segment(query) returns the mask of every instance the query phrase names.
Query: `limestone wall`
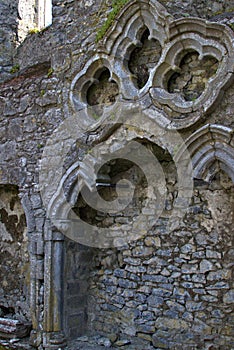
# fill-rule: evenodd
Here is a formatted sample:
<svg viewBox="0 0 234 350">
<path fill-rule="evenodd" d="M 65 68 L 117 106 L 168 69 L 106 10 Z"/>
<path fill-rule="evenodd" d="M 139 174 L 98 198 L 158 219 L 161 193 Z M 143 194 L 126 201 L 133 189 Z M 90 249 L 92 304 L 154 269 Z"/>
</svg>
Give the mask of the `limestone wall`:
<svg viewBox="0 0 234 350">
<path fill-rule="evenodd" d="M 185 20 L 192 33 L 209 36 L 208 54 L 199 62 L 197 43 L 191 49 L 185 41 L 183 55 L 178 55 L 176 71 L 172 63 L 179 47 L 171 54 L 171 42 L 179 37 L 177 28 L 183 29 L 183 21 L 173 27 L 174 19 L 161 9 L 155 27 L 151 19 L 144 25 L 124 27 L 131 16 L 129 9 L 112 26 L 103 41 L 96 42 L 96 35 L 111 9 L 110 1 L 61 1 L 53 0 L 53 25 L 41 32 L 28 35 L 24 42 L 14 51 L 17 38 L 17 4 L 4 1 L 0 5 L 2 29 L 0 104 L 1 113 L 0 122 L 0 185 L 17 185 L 26 217 L 29 246 L 26 253 L 25 223 L 17 219 L 16 227 L 21 222 L 18 242 L 10 238 L 5 243 L 6 232 L 1 228 L 1 249 L 9 251 L 9 260 L 0 259 L 0 270 L 3 274 L 4 287 L 0 296 L 7 306 L 15 301 L 16 290 L 20 290 L 19 306 L 13 317 L 21 315 L 28 292 L 21 270 L 28 261 L 28 252 L 31 266 L 30 293 L 30 312 L 25 314 L 33 323 L 31 342 L 38 349 L 57 349 L 64 346 L 64 337 L 71 339 L 84 334 L 102 333 L 113 341 L 135 338 L 145 341 L 146 349 L 214 349 L 231 350 L 233 346 L 233 237 L 233 93 L 233 41 L 229 40 L 234 14 L 224 12 L 233 10 L 233 1 L 160 1 L 171 15 Z M 135 196 L 128 208 L 116 215 L 103 213 L 92 208 L 74 194 L 77 188 L 76 177 L 85 155 L 92 159 L 92 150 L 97 144 L 104 145 L 101 151 L 106 155 L 125 145 L 128 137 L 152 151 L 162 167 L 165 178 L 166 197 L 164 211 L 156 223 L 138 239 L 114 248 L 87 248 L 63 236 L 63 226 L 56 228 L 51 222 L 42 197 L 43 192 L 50 194 L 50 188 L 44 185 L 55 183 L 57 173 L 49 169 L 54 160 L 63 156 L 62 172 L 64 180 L 60 187 L 72 201 L 74 210 L 83 220 L 100 228 L 115 229 L 119 236 L 132 233 L 132 225 L 144 207 L 147 184 L 141 172 L 122 161 L 110 162 L 100 175 L 116 180 L 123 176 L 137 184 Z M 157 124 L 166 131 L 171 124 L 188 146 L 197 176 L 192 197 L 184 217 L 180 219 L 171 231 L 167 226 L 179 191 L 178 178 L 171 154 L 178 148 L 163 141 L 163 130 L 160 135 L 154 133 Z M 112 126 L 101 125 L 100 119 L 105 104 L 111 108 L 119 101 L 130 102 L 144 110 L 154 111 L 146 117 L 152 132 L 147 133 L 136 127 Z M 73 138 L 61 132 L 48 156 L 48 172 L 41 187 L 41 166 L 47 141 L 56 133 L 56 129 L 72 117 L 71 133 L 76 131 L 76 125 L 84 127 L 91 119 L 82 117 L 78 112 L 88 106 L 93 109 L 94 125 L 88 133 L 79 130 L 65 155 L 63 146 Z M 198 16 L 209 20 L 219 12 L 223 12 L 214 21 L 231 25 L 222 31 L 202 21 L 197 28 L 188 16 Z M 7 282 L 4 271 L 13 263 L 13 275 L 20 274 L 20 279 L 14 285 L 12 275 Z M 104 200 L 116 199 L 115 189 L 100 188 Z M 154 205 L 143 213 L 146 218 L 156 215 Z M 52 209 L 56 211 L 64 204 L 59 196 Z M 170 98 L 176 93 L 185 97 L 185 109 L 180 99 Z M 4 195 L 7 211 L 9 217 L 11 199 Z M 119 45 L 116 55 L 108 53 L 105 45 L 111 50 Z M 17 246 L 17 265 L 11 261 Z M 216 74 L 221 74 L 220 80 L 212 81 Z M 100 159 L 98 154 L 94 160 L 96 166 Z M 158 62 L 161 70 L 153 71 Z M 208 94 L 200 104 L 204 91 Z M 165 69 L 165 60 L 171 69 Z M 166 59 L 161 61 L 162 51 Z M 16 71 L 9 72 L 15 65 Z"/>
<path fill-rule="evenodd" d="M 30 276 L 28 250 L 27 250 L 26 221 L 24 211 L 20 202 L 16 186 L 1 186 L 0 192 L 1 238 L 0 249 L 1 253 L 0 272 L 1 285 L 0 294 L 0 309 L 1 317 L 15 317 L 16 315 L 22 319 L 30 319 L 29 304 L 28 295 L 29 297 Z"/>
<path fill-rule="evenodd" d="M 13 56 L 15 49 L 17 38 L 17 23 L 18 17 L 17 15 L 18 1 L 9 1 L 1 1 L 0 8 L 0 25 L 1 29 L 0 36 L 0 74 L 1 80 L 8 77 L 12 64 Z"/>
<path fill-rule="evenodd" d="M 232 262 L 233 188 L 233 184 L 221 171 L 212 183 L 211 187 L 206 189 L 196 187 L 191 205 L 185 217 L 176 230 L 169 232 L 166 227 L 170 208 L 162 216 L 155 227 L 142 239 L 114 251 L 102 251 L 94 257 L 98 267 L 92 274 L 90 279 L 91 291 L 91 302 L 89 306 L 89 327 L 111 338 L 129 339 L 132 335 L 152 342 L 155 348 L 164 349 L 176 349 L 180 346 L 183 349 L 205 348 L 212 345 L 216 348 L 231 349 L 233 334 L 233 325 L 231 320 L 233 297 L 232 281 L 233 277 Z"/>
</svg>

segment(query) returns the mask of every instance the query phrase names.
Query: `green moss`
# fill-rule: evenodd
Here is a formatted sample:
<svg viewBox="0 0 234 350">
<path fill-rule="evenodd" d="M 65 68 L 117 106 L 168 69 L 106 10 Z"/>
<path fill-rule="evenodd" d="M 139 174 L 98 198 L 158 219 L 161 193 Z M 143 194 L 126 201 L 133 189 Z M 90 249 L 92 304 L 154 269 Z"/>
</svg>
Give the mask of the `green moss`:
<svg viewBox="0 0 234 350">
<path fill-rule="evenodd" d="M 34 29 L 31 29 L 27 32 L 30 34 L 35 34 L 40 32 L 41 31 L 37 28 L 32 28 Z"/>
<path fill-rule="evenodd" d="M 220 10 L 213 13 L 212 16 L 216 16 L 221 15 L 225 13 L 227 13 L 234 12 L 234 7 L 230 7 L 230 8 L 225 9 L 227 10 Z"/>
<path fill-rule="evenodd" d="M 232 24 L 229 24 L 229 26 L 234 32 L 234 23 L 230 23 Z"/>
<path fill-rule="evenodd" d="M 20 68 L 19 64 L 14 65 L 11 69 L 10 72 L 12 74 L 13 74 L 17 73 L 20 69 Z"/>
<path fill-rule="evenodd" d="M 182 13 L 182 16 L 185 17 L 190 17 L 190 14 L 188 13 Z"/>
<path fill-rule="evenodd" d="M 118 14 L 122 8 L 130 0 L 113 0 L 112 3 L 112 9 L 108 15 L 107 19 L 100 29 L 99 30 L 96 37 L 96 42 L 99 42 L 104 36 L 113 23 Z"/>
<path fill-rule="evenodd" d="M 47 73 L 47 77 L 50 78 L 54 72 L 54 69 L 53 68 L 49 68 L 48 72 Z"/>
</svg>

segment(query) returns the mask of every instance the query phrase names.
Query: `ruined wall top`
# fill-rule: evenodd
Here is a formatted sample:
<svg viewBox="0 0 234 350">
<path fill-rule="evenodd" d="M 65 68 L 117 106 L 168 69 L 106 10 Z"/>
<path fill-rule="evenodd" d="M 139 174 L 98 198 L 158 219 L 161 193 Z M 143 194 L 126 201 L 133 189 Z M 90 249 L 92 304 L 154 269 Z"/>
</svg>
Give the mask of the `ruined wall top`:
<svg viewBox="0 0 234 350">
<path fill-rule="evenodd" d="M 135 219 L 135 208 L 145 201 L 146 183 L 152 185 L 154 181 L 145 181 L 139 170 L 136 205 L 123 215 L 102 217 L 109 238 L 109 246 L 119 247 L 123 241 L 114 240 L 110 233 L 116 230 L 127 237 L 141 224 L 144 229 L 139 233 L 146 235 L 145 227 L 150 228 L 148 237 L 139 237 L 142 241 L 118 255 L 113 274 L 123 270 L 126 256 L 143 259 L 135 265 L 128 258 L 129 271 L 136 272 L 136 282 L 114 276 L 116 291 L 118 283 L 130 293 L 123 299 L 123 305 L 128 305 L 132 293 L 148 284 L 154 288 L 174 277 L 177 288 L 169 287 L 175 302 L 184 302 L 176 320 L 171 318 L 169 303 L 159 314 L 150 316 L 150 322 L 157 320 L 159 331 L 165 324 L 187 329 L 208 329 L 208 333 L 224 336 L 228 342 L 229 323 L 223 328 L 215 323 L 220 317 L 213 288 L 213 283 L 225 283 L 220 310 L 224 307 L 227 313 L 225 320 L 229 320 L 229 301 L 232 295 L 229 259 L 229 243 L 224 251 L 223 242 L 231 241 L 231 222 L 232 184 L 229 180 L 213 194 L 213 187 L 209 187 L 208 195 L 199 194 L 197 186 L 191 208 L 182 222 L 182 215 L 192 194 L 193 181 L 192 176 L 183 177 L 186 144 L 198 185 L 208 187 L 218 171 L 225 172 L 234 181 L 233 91 L 234 63 L 233 1 L 209 0 L 160 1 L 152 0 L 115 0 L 115 4 L 125 3 L 104 35 L 97 41 L 97 33 L 105 27 L 107 18 L 113 7 L 113 0 L 53 0 L 53 24 L 44 29 L 30 33 L 19 46 L 19 22 L 26 18 L 25 28 L 35 22 L 34 1 L 10 1 L 0 2 L 2 40 L 0 44 L 1 69 L 0 120 L 0 181 L 2 186 L 13 184 L 17 188 L 26 216 L 32 267 L 31 302 L 35 347 L 42 342 L 45 349 L 57 349 L 64 341 L 63 335 L 56 335 L 62 324 L 63 281 L 57 279 L 63 269 L 62 254 L 63 234 L 73 239 L 72 233 L 80 231 L 86 240 L 85 230 L 74 230 L 63 223 L 50 227 L 47 217 L 67 220 L 71 204 L 79 211 L 86 214 L 91 222 L 99 221 L 97 210 L 91 210 L 77 198 L 81 186 L 95 190 L 98 184 L 90 175 L 105 161 L 122 158 L 129 160 L 122 151 L 127 143 L 137 140 L 162 163 L 166 181 L 161 181 L 161 173 L 152 173 L 152 178 L 164 184 L 159 194 L 149 188 L 148 203 L 141 222 Z M 137 108 L 141 115 L 135 120 L 116 119 L 114 113 L 109 113 L 109 119 L 97 114 L 92 120 L 88 110 L 106 103 L 109 112 L 122 111 L 119 107 L 127 101 L 127 112 Z M 106 175 L 110 179 L 127 170 L 129 178 L 136 176 L 127 165 L 118 161 L 101 169 L 100 176 Z M 159 212 L 153 198 L 164 198 L 165 193 L 165 220 L 161 220 L 159 226 L 163 237 L 156 237 L 155 244 L 151 240 L 158 229 L 150 231 Z M 158 271 L 147 262 L 152 256 L 156 263 L 163 257 L 173 256 L 171 271 L 164 262 Z M 140 290 L 139 307 L 148 297 L 149 311 L 155 308 L 153 293 L 149 298 L 145 289 Z M 207 294 L 191 293 L 191 300 L 187 300 L 188 291 L 199 281 Z M 230 226 L 230 230 L 219 235 L 211 230 L 222 222 Z M 108 323 L 105 310 L 101 305 L 97 316 Z M 95 231 L 92 237 L 92 247 L 101 247 Z M 215 206 L 222 196 L 226 215 Z M 204 308 L 209 324 L 200 323 L 199 317 L 204 320 L 203 314 L 196 314 Z M 108 257 L 96 266 L 105 269 L 109 267 Z M 137 331 L 154 333 L 155 329 L 137 327 Z M 140 320 L 144 322 L 150 313 L 139 313 Z M 75 262 L 71 246 L 67 259 Z M 130 155 L 139 153 L 137 148 L 128 150 Z M 167 229 L 174 219 L 173 234 Z M 138 71 L 139 65 L 146 69 L 141 76 Z M 66 269 L 72 274 L 78 264 Z M 75 306 L 72 297 L 67 312 Z M 181 296 L 177 291 L 182 285 L 185 291 Z M 2 208 L 7 221 L 7 205 Z M 9 195 L 2 191 L 2 197 L 9 199 Z M 142 277 L 138 284 L 138 267 Z M 208 199 L 214 203 L 207 209 Z M 59 298 L 52 298 L 56 289 Z M 160 297 L 162 303 L 171 301 Z M 185 311 L 191 312 L 189 321 Z M 200 222 L 208 229 L 206 234 Z M 144 154 L 148 164 L 153 164 Z M 80 279 L 79 268 L 75 273 Z M 120 230 L 120 224 L 128 224 Z M 190 265 L 185 264 L 188 259 L 192 261 Z M 172 129 L 176 136 L 171 139 Z M 158 169 L 158 164 L 150 168 Z M 211 318 L 211 312 L 217 313 Z"/>
<path fill-rule="evenodd" d="M 53 0 L 40 1 L 32 0 L 28 1 L 22 0 L 15 0 L 13 1 L 5 0 L 0 2 L 0 20 L 1 30 L 0 35 L 1 39 L 0 46 L 0 76 L 2 81 L 11 77 L 11 69 L 15 66 L 22 68 L 36 64 L 42 60 L 43 61 L 45 56 L 51 58 L 52 52 L 56 47 L 76 43 L 76 47 L 81 46 L 85 47 L 87 52 L 88 46 L 93 40 L 97 31 L 103 24 L 112 6 L 112 1 L 87 0 L 75 1 Z M 227 17 L 224 13 L 234 11 L 233 1 L 229 0 L 224 2 L 219 0 L 214 1 L 192 0 L 181 1 L 173 0 L 174 1 L 160 0 L 161 4 L 166 7 L 168 12 L 176 18 L 194 16 L 209 19 L 219 14 L 219 19 L 223 22 L 227 21 Z M 51 2 L 53 7 L 53 27 L 46 31 L 41 30 L 51 23 Z M 16 55 L 16 48 L 26 37 L 26 43 L 19 48 Z M 37 34 L 35 28 L 40 30 Z M 89 16 L 89 20 L 84 20 Z"/>
</svg>

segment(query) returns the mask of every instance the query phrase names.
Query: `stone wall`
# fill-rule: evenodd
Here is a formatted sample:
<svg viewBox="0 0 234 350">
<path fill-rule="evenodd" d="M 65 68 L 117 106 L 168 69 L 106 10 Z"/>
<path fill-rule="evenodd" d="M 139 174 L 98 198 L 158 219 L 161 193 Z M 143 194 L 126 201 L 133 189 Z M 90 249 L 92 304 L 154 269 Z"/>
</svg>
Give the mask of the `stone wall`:
<svg viewBox="0 0 234 350">
<path fill-rule="evenodd" d="M 85 246 L 83 246 L 71 241 L 67 241 L 66 253 L 66 269 L 65 292 L 66 298 L 65 305 L 66 323 L 65 325 L 69 339 L 74 339 L 87 333 L 88 312 L 89 298 L 89 283 L 90 275 L 93 270 L 93 256 L 95 255 L 95 251 Z"/>
<path fill-rule="evenodd" d="M 102 126 L 103 103 L 111 108 L 122 98 L 137 104 L 140 99 L 143 110 L 155 106 L 154 112 L 159 123 L 165 117 L 176 119 L 159 99 L 149 103 L 145 97 L 157 79 L 152 80 L 154 68 L 161 58 L 162 52 L 169 44 L 162 45 L 162 38 L 157 27 L 160 42 L 149 37 L 150 26 L 140 26 L 136 34 L 138 41 L 131 42 L 133 30 L 127 34 L 122 29 L 123 43 L 119 51 L 127 53 L 118 75 L 112 71 L 119 67 L 113 59 L 113 55 L 104 54 L 106 44 L 115 43 L 115 30 L 107 32 L 106 42 L 96 42 L 96 34 L 111 8 L 110 1 L 61 1 L 53 0 L 53 25 L 41 32 L 28 35 L 24 42 L 14 51 L 17 34 L 17 4 L 4 2 L 0 5 L 4 47 L 0 56 L 2 60 L 0 105 L 2 113 L 0 119 L 1 150 L 0 169 L 1 194 L 4 198 L 3 212 L 2 227 L 12 215 L 11 223 L 22 226 L 17 234 L 21 246 L 13 239 L 1 239 L 1 249 L 10 251 L 7 261 L 1 258 L 0 272 L 4 272 L 1 302 L 10 316 L 30 318 L 33 324 L 31 343 L 39 349 L 57 349 L 64 346 L 64 334 L 70 339 L 85 334 L 102 334 L 114 341 L 134 337 L 145 340 L 148 348 L 168 349 L 214 349 L 231 350 L 233 338 L 233 269 L 232 265 L 233 189 L 231 161 L 233 153 L 233 101 L 234 87 L 231 78 L 222 88 L 214 109 L 203 114 L 203 106 L 188 127 L 180 128 L 178 133 L 189 145 L 194 165 L 201 154 L 205 160 L 212 153 L 213 157 L 204 166 L 204 179 L 196 182 L 190 205 L 183 219 L 170 231 L 167 226 L 178 191 L 178 179 L 170 151 L 162 142 L 162 136 L 154 137 L 136 128 Z M 140 144 L 151 150 L 161 164 L 166 181 L 166 194 L 165 209 L 156 224 L 140 238 L 120 247 L 103 249 L 85 247 L 66 238 L 51 224 L 42 201 L 39 181 L 41 160 L 48 140 L 58 127 L 73 115 L 77 117 L 73 126 L 86 123 L 75 110 L 88 107 L 94 109 L 97 126 L 87 133 L 80 132 L 67 153 L 63 165 L 63 176 L 77 163 L 81 164 L 86 154 L 91 156 L 94 145 L 108 141 L 104 153 L 111 154 L 111 145 L 125 145 L 128 130 Z M 123 176 L 137 185 L 134 199 L 129 207 L 115 215 L 95 211 L 79 197 L 73 203 L 73 209 L 85 221 L 111 230 L 114 226 L 118 235 L 131 234 L 131 225 L 142 210 L 147 192 L 147 184 L 140 170 L 121 159 L 107 164 L 99 174 L 102 181 L 104 177 L 114 182 Z M 197 60 L 198 52 L 186 49 L 178 63 L 176 74 L 166 74 L 162 86 L 171 96 L 175 93 L 183 94 L 187 103 L 195 104 L 212 81 L 212 76 L 217 73 L 217 60 L 222 69 L 223 60 L 232 53 L 226 43 L 226 54 L 205 56 L 202 61 Z M 233 23 L 233 13 L 223 14 L 234 10 L 232 1 L 175 1 L 161 1 L 171 15 L 186 20 L 188 16 L 197 16 L 208 19 L 215 16 L 215 22 Z M 11 208 L 12 199 L 5 194 L 4 186 L 17 185 L 26 217 L 29 246 L 27 251 L 22 207 L 20 211 L 21 220 Z M 116 189 L 100 187 L 99 193 L 107 202 L 116 198 Z M 30 256 L 31 275 L 30 284 L 30 315 L 27 309 L 28 284 L 27 274 L 28 252 Z M 20 274 L 20 281 L 7 280 L 5 271 L 11 264 L 14 268 L 13 276 Z M 68 194 L 74 192 L 77 184 L 70 177 L 63 185 Z M 58 139 L 57 147 L 50 155 L 52 161 L 62 148 L 67 139 Z M 161 32 L 172 19 L 167 15 L 158 18 L 162 21 Z M 12 258 L 15 250 L 22 266 L 17 267 Z M 20 291 L 15 310 L 10 309 Z M 55 173 L 48 173 L 48 180 L 57 178 Z M 153 205 L 152 212 L 143 212 L 146 217 L 155 214 Z M 122 13 L 119 24 L 127 22 Z M 17 66 L 17 72 L 9 72 L 12 66 Z M 92 61 L 94 55 L 101 56 L 100 60 Z M 218 153 L 227 150 L 223 159 Z M 233 74 L 230 61 L 228 73 Z M 222 130 L 216 135 L 217 124 Z M 2 238 L 7 233 L 1 228 Z M 134 90 L 134 98 L 128 95 Z"/>
<path fill-rule="evenodd" d="M 15 50 L 17 38 L 17 23 L 18 17 L 17 13 L 18 5 L 18 1 L 9 1 L 5 0 L 1 1 L 0 8 L 0 25 L 1 29 L 0 34 L 0 80 L 8 78 L 12 66 L 13 56 Z"/>
<path fill-rule="evenodd" d="M 224 2 L 221 0 L 217 1 L 207 0 L 209 1 L 199 0 L 193 0 L 195 1 L 186 0 L 182 2 L 175 0 L 169 1 L 163 0 L 159 1 L 167 8 L 167 10 L 175 16 L 192 16 L 204 18 L 211 18 L 219 14 L 222 14 L 226 12 L 233 12 L 234 8 L 233 5 L 234 5 L 232 1 L 228 1 Z"/>
<path fill-rule="evenodd" d="M 177 230 L 169 232 L 166 228 L 168 215 L 162 216 L 145 238 L 114 251 L 102 251 L 94 258 L 99 268 L 94 270 L 90 281 L 92 301 L 89 307 L 89 318 L 90 329 L 94 329 L 106 336 L 116 339 L 120 338 L 128 339 L 132 336 L 137 336 L 151 342 L 156 348 L 165 349 L 176 349 L 180 346 L 184 349 L 204 349 L 208 346 L 214 346 L 214 348 L 231 349 L 233 337 L 233 324 L 231 319 L 233 298 L 232 280 L 233 276 L 232 260 L 233 248 L 232 228 L 233 222 L 233 184 L 224 173 L 220 172 L 208 188 L 196 187 L 190 208 Z"/>
<path fill-rule="evenodd" d="M 23 42 L 26 37 L 39 32 L 39 30 L 43 31 L 46 27 L 50 25 L 52 21 L 51 6 L 52 8 L 52 0 L 46 0 L 46 2 L 38 0 L 15 0 L 11 1 L 5 0 L 0 3 L 0 23 L 1 27 L 0 38 L 0 82 L 11 78 L 13 74 L 18 72 L 20 68 L 19 62 L 14 64 L 14 57 L 16 52 L 16 48 Z"/>
<path fill-rule="evenodd" d="M 1 253 L 0 272 L 1 285 L 0 294 L 0 316 L 12 317 L 18 317 L 22 319 L 30 319 L 29 305 L 28 302 L 30 279 L 29 260 L 27 248 L 27 232 L 25 215 L 19 198 L 17 186 L 8 185 L 0 187 L 0 213 L 1 219 L 0 223 L 1 231 L 0 255 Z"/>
</svg>

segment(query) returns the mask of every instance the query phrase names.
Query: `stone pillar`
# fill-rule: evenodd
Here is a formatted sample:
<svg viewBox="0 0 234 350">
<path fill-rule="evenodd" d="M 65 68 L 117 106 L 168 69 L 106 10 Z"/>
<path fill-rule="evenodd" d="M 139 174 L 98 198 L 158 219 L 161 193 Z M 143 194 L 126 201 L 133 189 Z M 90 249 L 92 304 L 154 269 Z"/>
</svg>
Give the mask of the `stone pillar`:
<svg viewBox="0 0 234 350">
<path fill-rule="evenodd" d="M 30 305 L 33 331 L 31 333 L 30 342 L 33 346 L 38 347 L 42 342 L 41 326 L 43 319 L 42 320 L 43 310 L 43 292 L 44 270 L 44 260 L 43 258 L 44 254 L 44 250 L 43 237 L 41 233 L 39 233 L 34 235 L 34 236 L 30 238 L 31 274 L 30 293 Z"/>
<path fill-rule="evenodd" d="M 34 212 L 36 208 L 40 208 L 41 203 L 37 201 L 30 197 L 28 193 L 22 191 L 20 195 L 21 195 L 21 201 L 26 215 L 27 221 L 28 238 L 29 242 L 30 266 L 30 310 L 32 322 L 32 327 L 33 329 L 30 336 L 30 343 L 35 347 L 39 347 L 42 342 L 42 335 L 41 333 L 43 317 L 44 273 L 44 236 L 43 229 L 45 218 L 43 217 L 39 218 L 35 218 Z M 41 223 L 39 226 L 39 219 Z"/>
<path fill-rule="evenodd" d="M 43 347 L 46 349 L 56 349 L 64 347 L 66 344 L 64 333 L 63 331 L 64 327 L 64 322 L 63 318 L 64 312 L 63 308 L 64 304 L 64 294 L 63 296 L 64 289 L 63 285 L 64 281 L 64 236 L 55 229 L 51 227 L 49 220 L 47 222 L 45 236 L 45 255 L 44 288 L 44 311 L 43 334 Z"/>
</svg>

